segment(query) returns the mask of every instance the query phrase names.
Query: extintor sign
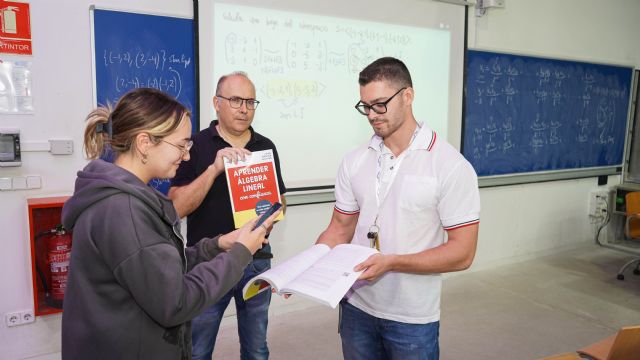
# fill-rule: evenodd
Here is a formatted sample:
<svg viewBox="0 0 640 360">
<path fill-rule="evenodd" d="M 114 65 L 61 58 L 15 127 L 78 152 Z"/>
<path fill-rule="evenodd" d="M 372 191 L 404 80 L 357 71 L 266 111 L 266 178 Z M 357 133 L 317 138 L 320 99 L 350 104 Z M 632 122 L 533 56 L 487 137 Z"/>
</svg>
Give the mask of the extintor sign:
<svg viewBox="0 0 640 360">
<path fill-rule="evenodd" d="M 27 55 L 32 55 L 32 45 L 30 23 L 29 3 L 25 3 L 0 0 L 0 53 Z"/>
</svg>

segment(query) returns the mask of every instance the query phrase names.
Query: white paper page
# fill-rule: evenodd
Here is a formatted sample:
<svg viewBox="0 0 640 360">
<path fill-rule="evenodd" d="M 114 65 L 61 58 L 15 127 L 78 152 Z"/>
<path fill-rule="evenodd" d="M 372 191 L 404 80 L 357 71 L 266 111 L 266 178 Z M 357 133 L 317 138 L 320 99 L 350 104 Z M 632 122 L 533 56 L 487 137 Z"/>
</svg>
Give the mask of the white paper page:
<svg viewBox="0 0 640 360">
<path fill-rule="evenodd" d="M 292 257 L 273 267 L 257 277 L 267 279 L 278 289 L 280 289 L 290 281 L 294 279 L 298 276 L 310 266 L 324 255 L 329 252 L 330 248 L 324 244 L 316 244 L 310 248 Z"/>
<path fill-rule="evenodd" d="M 377 250 L 370 248 L 357 245 L 347 244 L 337 245 L 331 252 L 321 258 L 312 266 L 294 280 L 286 285 L 286 290 L 293 292 L 307 295 L 313 298 L 321 299 L 334 308 L 340 300 L 353 284 L 362 272 L 354 272 L 353 268 L 358 264 L 377 252 Z"/>
</svg>

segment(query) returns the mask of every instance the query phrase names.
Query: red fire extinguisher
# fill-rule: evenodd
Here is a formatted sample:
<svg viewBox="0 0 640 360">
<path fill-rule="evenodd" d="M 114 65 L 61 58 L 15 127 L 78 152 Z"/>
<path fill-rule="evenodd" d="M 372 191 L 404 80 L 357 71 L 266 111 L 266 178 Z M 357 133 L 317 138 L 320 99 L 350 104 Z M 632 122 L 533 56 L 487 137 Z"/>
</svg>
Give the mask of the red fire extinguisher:
<svg viewBox="0 0 640 360">
<path fill-rule="evenodd" d="M 45 293 L 45 301 L 49 306 L 57 308 L 62 308 L 65 290 L 67 283 L 69 264 L 71 253 L 72 237 L 61 224 L 54 229 L 43 232 L 37 237 L 43 237 L 45 242 L 46 254 L 45 261 L 47 265 L 46 273 L 43 273 L 41 269 L 37 270 L 41 279 Z"/>
</svg>

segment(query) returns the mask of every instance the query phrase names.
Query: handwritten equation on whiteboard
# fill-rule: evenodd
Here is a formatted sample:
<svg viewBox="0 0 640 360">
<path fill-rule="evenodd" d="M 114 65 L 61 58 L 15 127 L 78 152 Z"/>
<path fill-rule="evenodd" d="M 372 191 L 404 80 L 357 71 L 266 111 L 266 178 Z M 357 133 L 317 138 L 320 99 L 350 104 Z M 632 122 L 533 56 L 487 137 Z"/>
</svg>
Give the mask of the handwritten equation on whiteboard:
<svg viewBox="0 0 640 360">
<path fill-rule="evenodd" d="M 403 54 L 403 47 L 410 42 L 409 39 L 382 44 L 361 43 L 357 42 L 349 43 L 341 43 L 324 39 L 317 40 L 299 39 L 275 39 L 268 36 L 245 35 L 238 33 L 228 33 L 225 39 L 225 60 L 228 65 L 250 66 L 257 67 L 260 72 L 266 74 L 283 74 L 293 71 L 306 71 L 323 72 L 341 70 L 346 73 L 356 74 L 372 61 L 382 56 L 392 54 L 400 59 Z M 374 38 L 386 39 L 392 37 L 376 36 Z M 327 34 L 335 36 L 341 29 L 337 28 L 335 34 Z M 345 41 L 350 40 L 350 36 L 341 40 Z"/>
<path fill-rule="evenodd" d="M 467 114 L 465 120 L 464 153 L 481 175 L 590 167 L 621 164 L 627 117 L 629 107 L 630 69 L 620 67 L 474 51 L 471 50 L 467 69 L 466 98 Z"/>
<path fill-rule="evenodd" d="M 325 72 L 337 68 L 342 68 L 350 73 L 357 73 L 370 62 L 382 56 L 394 56 L 401 58 L 412 42 L 412 36 L 399 26 L 397 32 L 375 30 L 356 23 L 350 24 L 334 19 L 315 16 L 304 19 L 296 18 L 294 14 L 285 12 L 266 12 L 248 8 L 244 11 L 226 9 L 224 5 L 219 5 L 215 21 L 222 24 L 217 28 L 224 31 L 224 58 L 228 65 L 257 66 L 261 72 L 281 74 L 292 70 Z"/>
<path fill-rule="evenodd" d="M 432 29 L 420 29 L 388 24 L 376 27 L 369 23 L 353 20 L 301 14 L 216 3 L 214 10 L 214 43 L 217 50 L 213 52 L 215 68 L 218 76 L 241 68 L 254 78 L 260 98 L 278 104 L 276 116 L 283 120 L 303 120 L 313 114 L 312 106 L 317 109 L 336 105 L 328 99 L 333 98 L 356 100 L 344 87 L 347 82 L 357 89 L 357 74 L 372 61 L 384 56 L 392 56 L 402 59 L 409 64 L 418 56 L 429 52 L 434 45 L 430 42 L 431 36 L 448 36 L 443 31 Z"/>
<path fill-rule="evenodd" d="M 144 50 L 118 51 L 103 49 L 103 64 L 106 69 L 113 68 L 113 89 L 118 94 L 122 94 L 134 88 L 147 87 L 158 89 L 179 98 L 183 90 L 183 71 L 193 72 L 191 57 L 184 54 L 168 53 L 165 49 L 154 51 Z"/>
</svg>

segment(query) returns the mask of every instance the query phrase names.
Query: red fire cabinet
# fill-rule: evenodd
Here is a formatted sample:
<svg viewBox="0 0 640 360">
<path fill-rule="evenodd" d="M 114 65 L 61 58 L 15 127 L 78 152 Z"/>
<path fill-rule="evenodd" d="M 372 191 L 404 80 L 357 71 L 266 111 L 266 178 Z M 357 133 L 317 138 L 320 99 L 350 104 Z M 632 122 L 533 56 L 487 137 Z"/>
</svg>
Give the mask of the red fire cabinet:
<svg viewBox="0 0 640 360">
<path fill-rule="evenodd" d="M 61 223 L 61 213 L 64 202 L 70 197 L 66 196 L 51 197 L 27 199 L 29 223 L 34 306 L 36 316 L 62 312 L 63 291 L 66 286 L 66 274 L 68 263 L 68 253 L 70 253 L 70 234 L 64 234 L 58 227 Z M 64 235 L 64 242 L 56 241 L 61 238 L 60 234 Z"/>
</svg>

